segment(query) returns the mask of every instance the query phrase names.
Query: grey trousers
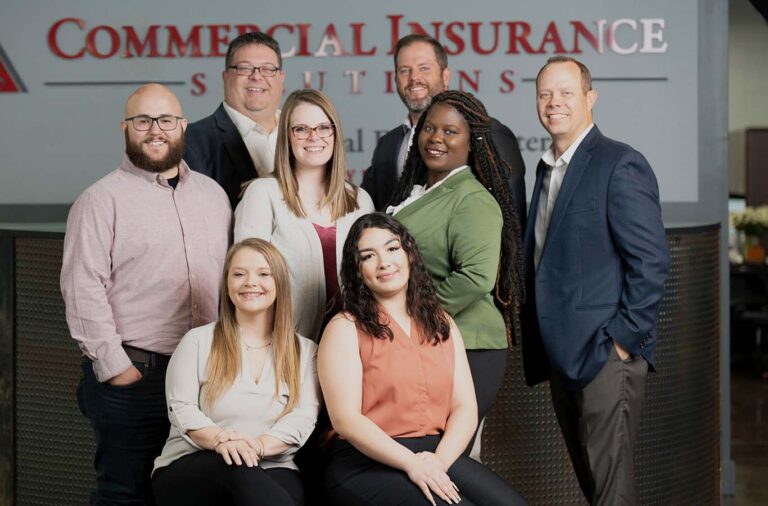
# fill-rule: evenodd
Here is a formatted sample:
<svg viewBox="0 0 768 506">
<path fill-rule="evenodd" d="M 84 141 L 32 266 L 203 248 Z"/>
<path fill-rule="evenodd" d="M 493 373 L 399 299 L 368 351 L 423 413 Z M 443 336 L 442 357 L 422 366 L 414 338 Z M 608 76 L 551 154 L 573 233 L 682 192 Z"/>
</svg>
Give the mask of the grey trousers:
<svg viewBox="0 0 768 506">
<path fill-rule="evenodd" d="M 623 362 L 612 345 L 606 364 L 592 381 L 582 389 L 570 390 L 564 387 L 554 373 L 550 382 L 553 404 L 581 489 L 591 505 L 639 505 L 634 474 L 634 448 L 640 424 L 648 365 L 642 357 L 631 357 Z"/>
</svg>

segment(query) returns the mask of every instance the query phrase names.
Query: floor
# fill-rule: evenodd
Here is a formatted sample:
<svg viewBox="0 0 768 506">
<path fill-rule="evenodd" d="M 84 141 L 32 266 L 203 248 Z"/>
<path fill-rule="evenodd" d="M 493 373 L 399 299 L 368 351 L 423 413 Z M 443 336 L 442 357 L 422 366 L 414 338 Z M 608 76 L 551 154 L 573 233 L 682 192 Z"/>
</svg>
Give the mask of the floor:
<svg viewBox="0 0 768 506">
<path fill-rule="evenodd" d="M 734 370 L 731 379 L 731 455 L 735 463 L 736 481 L 736 496 L 726 498 L 723 504 L 727 506 L 768 506 L 768 377 L 763 379 L 753 372 Z"/>
</svg>

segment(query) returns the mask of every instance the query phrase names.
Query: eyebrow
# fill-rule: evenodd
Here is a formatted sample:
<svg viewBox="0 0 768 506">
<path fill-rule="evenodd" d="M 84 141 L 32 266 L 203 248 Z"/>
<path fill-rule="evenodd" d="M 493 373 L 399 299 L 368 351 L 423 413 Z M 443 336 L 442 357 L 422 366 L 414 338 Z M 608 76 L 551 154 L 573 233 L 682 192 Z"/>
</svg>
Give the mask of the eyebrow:
<svg viewBox="0 0 768 506">
<path fill-rule="evenodd" d="M 393 242 L 400 242 L 400 239 L 396 237 L 393 237 L 383 244 L 386 246 Z M 358 250 L 358 254 L 365 252 L 373 251 L 375 249 L 373 248 L 364 248 Z"/>
<path fill-rule="evenodd" d="M 438 126 L 441 128 L 452 128 L 457 129 L 462 127 L 462 125 L 460 124 L 444 123 L 438 123 L 434 121 L 426 120 L 425 119 L 425 124 L 429 124 L 432 126 Z"/>
</svg>

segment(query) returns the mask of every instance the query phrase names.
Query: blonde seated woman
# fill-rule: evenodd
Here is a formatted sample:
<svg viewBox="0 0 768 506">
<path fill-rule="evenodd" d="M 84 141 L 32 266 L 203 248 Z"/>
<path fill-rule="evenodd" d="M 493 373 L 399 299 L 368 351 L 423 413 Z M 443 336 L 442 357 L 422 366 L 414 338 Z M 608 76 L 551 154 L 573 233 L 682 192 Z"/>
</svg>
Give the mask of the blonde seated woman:
<svg viewBox="0 0 768 506">
<path fill-rule="evenodd" d="M 295 321 L 300 334 L 317 341 L 325 324 L 342 308 L 338 279 L 342 246 L 351 225 L 360 216 L 375 210 L 370 196 L 363 190 L 345 180 L 348 168 L 339 116 L 332 102 L 321 92 L 313 90 L 298 90 L 289 95 L 282 110 L 278 127 L 274 178 L 258 178 L 248 186 L 235 212 L 234 241 L 254 236 L 270 241 L 285 255 L 290 277 Z"/>
<path fill-rule="evenodd" d="M 360 218 L 352 227 L 343 250 L 342 277 L 345 311 L 330 322 L 320 343 L 318 372 L 332 426 L 339 437 L 332 443 L 325 481 L 328 496 L 335 505 L 421 505 L 452 504 L 492 506 L 525 505 L 524 499 L 501 478 L 477 462 L 463 455 L 477 425 L 477 408 L 472 379 L 462 339 L 456 324 L 439 305 L 430 277 L 413 238 L 399 222 L 387 215 L 375 213 Z"/>
<path fill-rule="evenodd" d="M 245 506 L 300 505 L 304 504 L 302 483 L 292 457 L 314 430 L 319 410 L 319 391 L 315 366 L 317 345 L 294 331 L 287 267 L 282 256 L 273 245 L 258 239 L 248 239 L 232 246 L 226 256 L 222 283 L 219 321 L 190 331 L 183 337 L 167 367 L 166 394 L 171 430 L 162 454 L 156 459 L 153 474 L 153 490 L 157 505 L 230 505 Z"/>
</svg>

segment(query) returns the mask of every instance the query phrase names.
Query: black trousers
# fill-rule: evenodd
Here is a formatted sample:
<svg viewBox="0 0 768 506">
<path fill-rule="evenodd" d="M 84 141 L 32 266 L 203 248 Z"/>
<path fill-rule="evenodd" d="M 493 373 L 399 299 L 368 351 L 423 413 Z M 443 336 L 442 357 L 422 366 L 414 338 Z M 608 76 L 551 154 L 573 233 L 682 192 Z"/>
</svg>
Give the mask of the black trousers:
<svg viewBox="0 0 768 506">
<path fill-rule="evenodd" d="M 429 502 L 422 492 L 408 477 L 405 473 L 371 459 L 360 452 L 345 440 L 335 440 L 332 446 L 330 460 L 325 477 L 327 494 L 332 504 L 340 506 L 375 505 L 428 506 Z M 459 488 L 462 506 L 507 506 L 526 505 L 525 501 L 508 483 L 481 464 L 465 456 L 460 456 L 448 471 L 448 475 Z M 440 440 L 440 436 L 428 436 L 420 438 L 399 438 L 395 440 L 415 453 L 423 451 L 434 452 Z M 448 505 L 436 495 L 432 495 L 438 505 Z"/>
<path fill-rule="evenodd" d="M 258 466 L 250 468 L 244 465 L 227 465 L 222 456 L 212 451 L 197 451 L 173 462 L 168 467 L 157 470 L 152 481 L 157 506 L 302 506 L 304 502 L 303 490 L 299 473 L 291 469 L 281 468 L 262 469 Z"/>
<path fill-rule="evenodd" d="M 478 426 L 465 451 L 465 455 L 469 455 L 474 445 L 482 420 L 493 403 L 503 382 L 507 363 L 507 349 L 495 350 L 482 349 L 480 350 L 467 350 L 467 357 L 474 384 L 478 409 Z"/>
<path fill-rule="evenodd" d="M 478 408 L 478 421 L 482 420 L 491 406 L 503 382 L 507 363 L 507 350 L 503 349 L 497 350 L 483 349 L 481 350 L 467 350 L 467 356 L 475 390 Z"/>
<path fill-rule="evenodd" d="M 160 454 L 168 436 L 170 426 L 166 410 L 165 389 L 166 367 L 162 365 L 151 367 L 138 362 L 133 363 L 144 376 L 137 382 L 127 386 L 114 386 L 99 382 L 95 377 L 91 361 L 84 358 L 81 365 L 83 374 L 77 394 L 81 412 L 88 417 L 95 433 L 96 451 L 94 462 L 96 473 L 96 489 L 91 494 L 91 504 L 97 506 L 117 504 L 135 506 L 154 504 L 151 491 L 150 476 L 155 458 Z"/>
<path fill-rule="evenodd" d="M 581 488 L 591 505 L 639 505 L 634 474 L 634 449 L 640 423 L 648 365 L 642 357 L 632 357 L 622 362 L 612 344 L 607 362 L 595 378 L 585 387 L 575 390 L 568 390 L 554 373 L 550 382 L 554 408 Z"/>
</svg>

